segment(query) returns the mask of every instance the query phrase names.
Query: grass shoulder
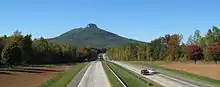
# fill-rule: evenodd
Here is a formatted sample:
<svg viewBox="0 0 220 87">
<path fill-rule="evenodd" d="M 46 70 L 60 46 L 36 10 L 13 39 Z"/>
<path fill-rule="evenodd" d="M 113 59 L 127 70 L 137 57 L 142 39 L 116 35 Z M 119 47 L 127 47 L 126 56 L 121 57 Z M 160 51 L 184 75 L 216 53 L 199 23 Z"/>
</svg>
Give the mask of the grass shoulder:
<svg viewBox="0 0 220 87">
<path fill-rule="evenodd" d="M 109 81 L 110 81 L 112 87 L 123 87 L 123 86 L 114 75 L 107 66 L 105 61 L 102 61 L 103 67 L 105 71 Z"/>
<path fill-rule="evenodd" d="M 111 67 L 111 68 L 122 80 L 128 87 L 149 87 L 149 84 L 138 78 L 131 74 L 127 71 L 120 67 L 112 63 L 108 63 L 109 67 Z"/>
<path fill-rule="evenodd" d="M 73 65 L 72 65 L 71 69 L 68 70 L 64 72 L 62 72 L 56 75 L 43 84 L 38 87 L 66 87 L 72 79 L 76 76 L 78 72 L 80 72 L 81 69 L 85 67 L 88 63 L 77 63 Z"/>
</svg>

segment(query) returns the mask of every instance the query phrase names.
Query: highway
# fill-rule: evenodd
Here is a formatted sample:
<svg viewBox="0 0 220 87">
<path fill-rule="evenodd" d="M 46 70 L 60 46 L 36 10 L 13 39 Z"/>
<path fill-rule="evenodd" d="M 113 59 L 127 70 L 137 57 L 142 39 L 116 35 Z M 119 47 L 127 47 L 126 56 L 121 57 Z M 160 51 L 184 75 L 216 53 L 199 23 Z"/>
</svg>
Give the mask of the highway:
<svg viewBox="0 0 220 87">
<path fill-rule="evenodd" d="M 99 61 L 93 61 L 89 66 L 81 80 L 78 86 L 79 87 L 111 87 L 111 86 L 106 75 L 101 62 Z M 145 76 L 144 77 L 153 81 L 165 87 L 209 87 L 205 85 L 195 82 L 187 81 L 179 78 L 175 78 L 171 76 L 166 75 L 161 73 L 158 74 Z M 140 71 L 146 67 L 137 66 L 129 63 L 117 61 L 109 61 L 127 69 L 137 73 L 140 74 Z M 106 59 L 108 59 L 108 57 L 103 54 L 103 58 Z"/>
<path fill-rule="evenodd" d="M 111 86 L 106 75 L 101 62 L 99 61 L 93 61 L 88 68 L 81 80 L 78 86 L 79 87 L 111 87 Z"/>
<path fill-rule="evenodd" d="M 180 79 L 175 78 L 162 74 L 157 74 L 153 75 L 145 76 L 144 77 L 149 79 L 165 87 L 207 87 L 207 86 L 192 82 L 184 81 Z M 142 67 L 137 66 L 130 64 L 126 63 L 117 61 L 110 61 L 125 68 L 140 74 L 140 71 L 144 68 Z"/>
</svg>

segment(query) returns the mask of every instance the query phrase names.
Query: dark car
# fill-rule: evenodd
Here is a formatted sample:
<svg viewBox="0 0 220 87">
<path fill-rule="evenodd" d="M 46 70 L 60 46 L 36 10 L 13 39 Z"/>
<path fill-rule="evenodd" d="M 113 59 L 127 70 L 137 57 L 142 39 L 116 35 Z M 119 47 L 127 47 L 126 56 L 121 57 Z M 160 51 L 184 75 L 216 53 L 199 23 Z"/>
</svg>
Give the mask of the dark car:
<svg viewBox="0 0 220 87">
<path fill-rule="evenodd" d="M 145 70 L 141 70 L 141 74 L 144 75 L 149 75 L 150 72 L 146 69 Z"/>
</svg>

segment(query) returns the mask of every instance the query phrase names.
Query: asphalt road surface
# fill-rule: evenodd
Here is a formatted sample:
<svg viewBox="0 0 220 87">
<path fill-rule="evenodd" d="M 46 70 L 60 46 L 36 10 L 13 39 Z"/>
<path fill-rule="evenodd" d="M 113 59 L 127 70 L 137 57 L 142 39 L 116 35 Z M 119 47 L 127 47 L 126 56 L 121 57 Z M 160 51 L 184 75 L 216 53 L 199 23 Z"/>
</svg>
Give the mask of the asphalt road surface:
<svg viewBox="0 0 220 87">
<path fill-rule="evenodd" d="M 78 86 L 79 87 L 111 87 L 107 77 L 104 70 L 101 62 L 99 61 L 95 61 L 91 63 L 91 64 L 88 68 L 80 82 Z"/>
<path fill-rule="evenodd" d="M 180 79 L 178 79 L 162 74 L 156 74 L 154 75 L 144 76 L 144 77 L 149 79 L 155 82 L 160 84 L 161 85 L 165 87 L 208 87 L 200 84 L 199 84 L 191 82 L 184 81 Z M 110 61 L 121 66 L 125 68 L 140 74 L 140 73 L 143 68 L 130 64 L 125 63 L 117 61 Z"/>
</svg>

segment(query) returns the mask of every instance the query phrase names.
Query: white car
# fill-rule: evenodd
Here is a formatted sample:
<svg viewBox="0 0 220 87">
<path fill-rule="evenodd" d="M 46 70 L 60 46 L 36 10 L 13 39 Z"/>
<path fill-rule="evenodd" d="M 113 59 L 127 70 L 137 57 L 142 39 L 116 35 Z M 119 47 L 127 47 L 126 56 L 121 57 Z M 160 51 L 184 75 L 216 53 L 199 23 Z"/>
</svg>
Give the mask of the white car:
<svg viewBox="0 0 220 87">
<path fill-rule="evenodd" d="M 141 70 L 141 74 L 146 75 L 152 75 L 158 73 L 155 71 L 157 70 L 152 68 L 150 69 L 145 69 Z"/>
</svg>

